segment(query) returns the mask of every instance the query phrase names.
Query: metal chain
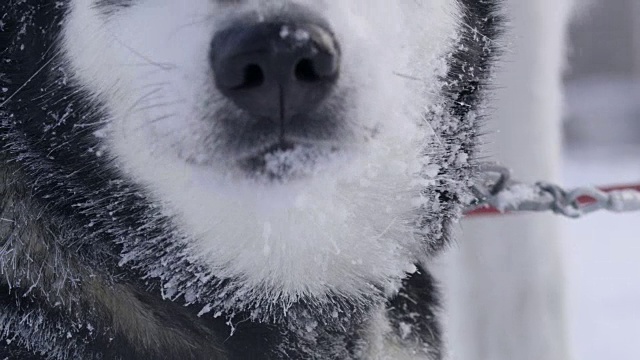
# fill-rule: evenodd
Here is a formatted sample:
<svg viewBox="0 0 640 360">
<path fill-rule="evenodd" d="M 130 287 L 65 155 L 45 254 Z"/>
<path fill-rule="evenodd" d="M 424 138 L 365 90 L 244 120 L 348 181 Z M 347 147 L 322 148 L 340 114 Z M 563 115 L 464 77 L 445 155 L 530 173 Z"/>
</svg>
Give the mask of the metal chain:
<svg viewBox="0 0 640 360">
<path fill-rule="evenodd" d="M 509 212 L 532 211 L 540 212 L 549 211 L 571 218 L 577 218 L 596 211 L 603 210 L 618 212 L 640 211 L 640 191 L 625 189 L 606 192 L 596 188 L 584 187 L 568 190 L 554 184 L 543 182 L 528 184 L 513 180 L 510 169 L 497 164 L 486 163 L 479 166 L 481 174 L 478 182 L 471 188 L 476 199 L 468 206 L 468 212 L 489 206 L 494 208 L 501 212 Z"/>
</svg>

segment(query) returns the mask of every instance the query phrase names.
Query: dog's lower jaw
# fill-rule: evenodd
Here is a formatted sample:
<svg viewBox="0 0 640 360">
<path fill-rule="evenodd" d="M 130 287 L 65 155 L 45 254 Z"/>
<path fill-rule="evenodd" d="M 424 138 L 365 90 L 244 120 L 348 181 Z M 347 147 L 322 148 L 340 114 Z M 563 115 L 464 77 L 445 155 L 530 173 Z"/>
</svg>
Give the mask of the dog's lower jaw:
<svg viewBox="0 0 640 360">
<path fill-rule="evenodd" d="M 327 162 L 326 168 L 311 176 L 283 181 L 260 182 L 250 178 L 220 179 L 213 169 L 185 165 L 180 159 L 167 157 L 149 163 L 135 157 L 136 151 L 129 151 L 128 160 L 135 162 L 133 167 L 123 164 L 120 168 L 131 181 L 143 184 L 153 203 L 162 204 L 161 213 L 172 221 L 178 235 L 173 238 L 184 250 L 180 257 L 196 264 L 210 277 L 223 280 L 227 289 L 246 296 L 232 296 L 237 302 L 230 306 L 256 308 L 290 303 L 300 298 L 313 297 L 321 298 L 332 294 L 362 299 L 373 291 L 384 292 L 388 289 L 394 290 L 407 271 L 411 272 L 420 252 L 422 238 L 416 234 L 415 225 L 418 216 L 414 201 L 420 194 L 419 182 L 413 180 L 422 160 L 415 154 L 401 146 L 390 146 L 391 140 L 381 150 L 371 150 L 369 154 L 340 158 Z M 172 282 L 164 286 L 167 293 L 180 293 L 183 289 Z M 387 157 L 397 159 L 390 162 Z"/>
</svg>

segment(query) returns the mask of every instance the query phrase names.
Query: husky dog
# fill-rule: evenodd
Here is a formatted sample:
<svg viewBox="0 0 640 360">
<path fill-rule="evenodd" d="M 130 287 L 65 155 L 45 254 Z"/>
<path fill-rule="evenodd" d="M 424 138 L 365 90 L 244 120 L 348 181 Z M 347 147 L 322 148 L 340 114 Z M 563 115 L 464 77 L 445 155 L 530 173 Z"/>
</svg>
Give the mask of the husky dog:
<svg viewBox="0 0 640 360">
<path fill-rule="evenodd" d="M 482 104 L 501 24 L 496 0 L 3 0 L 0 13 L 0 358 L 19 359 L 438 359 L 443 356 L 436 285 L 426 270 L 430 257 L 444 246 L 469 196 Z"/>
</svg>

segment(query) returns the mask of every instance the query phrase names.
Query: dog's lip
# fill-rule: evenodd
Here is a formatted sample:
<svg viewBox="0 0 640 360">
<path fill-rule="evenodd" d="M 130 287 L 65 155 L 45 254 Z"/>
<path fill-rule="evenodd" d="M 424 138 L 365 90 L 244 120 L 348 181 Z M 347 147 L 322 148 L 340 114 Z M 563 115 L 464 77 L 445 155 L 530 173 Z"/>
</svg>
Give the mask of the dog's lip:
<svg viewBox="0 0 640 360">
<path fill-rule="evenodd" d="M 241 165 L 241 167 L 254 171 L 263 167 L 266 162 L 266 158 L 270 155 L 280 152 L 285 152 L 293 150 L 300 145 L 293 142 L 282 139 L 277 140 L 279 141 L 272 142 L 248 151 L 237 159 L 237 163 Z"/>
<path fill-rule="evenodd" d="M 323 154 L 339 152 L 341 148 L 332 142 L 329 144 L 324 142 L 306 141 L 300 141 L 289 139 L 281 139 L 270 144 L 261 147 L 239 158 L 236 163 L 243 169 L 251 173 L 259 173 L 263 171 L 269 162 L 272 155 L 278 156 L 278 154 L 293 153 L 298 151 L 302 151 L 303 157 L 310 156 L 306 159 L 312 159 Z M 275 179 L 279 176 L 276 174 L 271 174 Z"/>
<path fill-rule="evenodd" d="M 328 149 L 331 151 L 336 151 L 341 147 L 334 141 L 315 141 L 307 139 L 289 138 L 280 138 L 278 140 L 266 143 L 261 146 L 256 146 L 249 150 L 243 151 L 241 155 L 237 157 L 237 161 L 242 162 L 248 161 L 255 159 L 263 158 L 268 155 L 277 153 L 291 151 L 301 147 L 314 148 L 323 148 Z"/>
<path fill-rule="evenodd" d="M 265 156 L 271 154 L 281 151 L 286 151 L 293 150 L 298 144 L 294 142 L 281 139 L 279 140 L 264 144 L 263 146 L 257 146 L 249 150 L 243 152 L 237 159 L 237 161 L 242 162 L 249 161 L 252 159 L 260 158 Z"/>
<path fill-rule="evenodd" d="M 300 146 L 302 144 L 297 144 L 293 142 L 282 139 L 270 145 L 268 145 L 255 152 L 251 155 L 249 155 L 249 158 L 262 157 L 279 152 L 284 152 L 292 150 L 296 148 L 296 146 Z"/>
</svg>

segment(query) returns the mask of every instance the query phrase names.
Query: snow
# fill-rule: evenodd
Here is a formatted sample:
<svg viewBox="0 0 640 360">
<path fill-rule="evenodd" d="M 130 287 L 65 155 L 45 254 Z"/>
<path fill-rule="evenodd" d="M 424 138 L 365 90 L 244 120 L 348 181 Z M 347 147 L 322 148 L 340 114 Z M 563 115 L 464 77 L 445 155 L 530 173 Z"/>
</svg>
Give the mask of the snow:
<svg viewBox="0 0 640 360">
<path fill-rule="evenodd" d="M 565 237 L 564 242 L 569 332 L 573 358 L 578 360 L 627 359 L 640 359 L 640 268 L 639 213 L 623 214 L 597 213 L 578 220 L 568 220 L 564 222 Z M 608 184 L 640 182 L 640 148 L 628 147 L 586 150 L 580 149 L 570 152 L 565 156 L 564 177 L 567 185 L 576 186 L 594 184 Z"/>
</svg>

